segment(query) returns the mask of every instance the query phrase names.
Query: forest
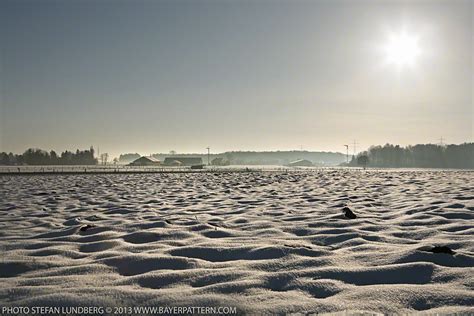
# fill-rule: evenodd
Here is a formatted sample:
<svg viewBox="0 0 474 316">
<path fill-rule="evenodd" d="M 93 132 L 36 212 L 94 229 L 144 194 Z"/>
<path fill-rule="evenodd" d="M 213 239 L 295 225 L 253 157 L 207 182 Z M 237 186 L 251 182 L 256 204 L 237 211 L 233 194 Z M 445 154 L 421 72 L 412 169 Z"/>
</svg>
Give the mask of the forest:
<svg viewBox="0 0 474 316">
<path fill-rule="evenodd" d="M 358 157 L 364 156 L 368 156 L 368 167 L 410 168 L 446 168 L 469 169 L 474 169 L 474 143 L 465 143 L 457 145 L 453 144 L 449 145 L 420 144 L 404 147 L 397 145 L 387 144 L 383 146 L 372 146 L 366 151 L 359 153 Z M 353 166 L 357 165 L 357 156 L 353 157 L 349 165 Z"/>
<path fill-rule="evenodd" d="M 74 153 L 66 150 L 59 155 L 53 150 L 49 152 L 41 149 L 31 148 L 27 150 L 22 154 L 17 154 L 2 152 L 0 152 L 0 165 L 95 165 L 99 162 L 94 156 L 94 150 L 92 147 L 88 150 L 81 150 L 77 149 Z"/>
</svg>

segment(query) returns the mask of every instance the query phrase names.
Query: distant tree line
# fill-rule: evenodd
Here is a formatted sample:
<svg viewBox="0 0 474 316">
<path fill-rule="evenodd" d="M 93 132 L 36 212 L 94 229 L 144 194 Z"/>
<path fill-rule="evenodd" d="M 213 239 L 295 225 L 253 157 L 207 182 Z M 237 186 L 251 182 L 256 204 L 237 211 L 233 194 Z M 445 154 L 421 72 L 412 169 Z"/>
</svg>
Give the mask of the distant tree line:
<svg viewBox="0 0 474 316">
<path fill-rule="evenodd" d="M 316 152 L 300 150 L 296 150 L 294 151 L 237 151 L 218 153 L 211 153 L 209 157 L 211 161 L 217 158 L 221 158 L 226 165 L 230 164 L 233 165 L 285 165 L 293 161 L 301 159 L 306 159 L 317 165 L 338 165 L 346 159 L 345 155 L 341 153 L 325 152 Z M 152 156 L 162 161 L 167 157 L 177 155 L 184 157 L 200 157 L 207 163 L 208 155 L 204 153 L 186 154 L 177 154 L 177 153 L 168 154 L 160 153 Z"/>
<path fill-rule="evenodd" d="M 76 152 L 66 151 L 63 152 L 59 155 L 53 150 L 49 152 L 39 149 L 35 149 L 31 148 L 27 150 L 22 154 L 17 154 L 2 152 L 0 154 L 0 165 L 94 165 L 98 162 L 94 155 L 94 150 L 92 147 L 88 150 L 81 150 L 77 149 Z"/>
<path fill-rule="evenodd" d="M 469 169 L 474 169 L 474 143 L 465 143 L 457 145 L 446 145 L 446 146 L 431 144 L 420 144 L 412 146 L 402 147 L 395 145 L 387 144 L 383 146 L 372 146 L 366 151 L 359 153 L 358 157 L 354 157 L 348 165 L 360 165 L 360 161 L 359 157 L 364 156 L 368 157 L 367 166 L 371 167 L 416 168 L 446 168 Z"/>
</svg>

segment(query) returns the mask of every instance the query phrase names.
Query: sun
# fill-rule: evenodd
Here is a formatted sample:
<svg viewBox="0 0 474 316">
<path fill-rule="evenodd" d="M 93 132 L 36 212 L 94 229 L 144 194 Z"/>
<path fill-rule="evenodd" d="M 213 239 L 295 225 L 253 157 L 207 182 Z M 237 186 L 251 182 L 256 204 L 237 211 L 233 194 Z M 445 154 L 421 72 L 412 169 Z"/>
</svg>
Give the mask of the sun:
<svg viewBox="0 0 474 316">
<path fill-rule="evenodd" d="M 415 35 L 412 35 L 405 32 L 401 32 L 403 33 L 393 34 L 388 38 L 384 48 L 385 55 L 387 63 L 395 65 L 400 67 L 403 66 L 411 66 L 415 65 L 418 58 L 421 52 L 418 39 Z"/>
</svg>

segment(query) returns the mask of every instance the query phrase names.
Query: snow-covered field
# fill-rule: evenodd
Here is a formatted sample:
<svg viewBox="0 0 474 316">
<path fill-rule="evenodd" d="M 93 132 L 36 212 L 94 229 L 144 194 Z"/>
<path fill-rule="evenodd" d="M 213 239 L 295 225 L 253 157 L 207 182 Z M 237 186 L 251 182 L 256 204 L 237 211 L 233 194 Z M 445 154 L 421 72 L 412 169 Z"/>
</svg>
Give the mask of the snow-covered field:
<svg viewBox="0 0 474 316">
<path fill-rule="evenodd" d="M 429 313 L 474 312 L 474 171 L 360 171 L 341 170 L 235 173 L 62 175 L 0 176 L 0 306 L 236 306 L 239 313 L 254 314 L 266 313 L 364 311 L 387 313 L 409 313 L 424 311 Z M 448 246 L 455 254 L 432 253 L 433 246 Z M 348 220 L 342 211 L 347 205 L 358 218 Z"/>
</svg>

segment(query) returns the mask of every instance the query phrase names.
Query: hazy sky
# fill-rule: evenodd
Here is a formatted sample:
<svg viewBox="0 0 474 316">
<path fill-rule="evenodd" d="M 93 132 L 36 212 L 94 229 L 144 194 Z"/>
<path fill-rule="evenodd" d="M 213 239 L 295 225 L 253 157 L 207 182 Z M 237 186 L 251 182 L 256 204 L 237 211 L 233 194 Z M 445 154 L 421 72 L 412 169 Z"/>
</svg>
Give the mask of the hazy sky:
<svg viewBox="0 0 474 316">
<path fill-rule="evenodd" d="M 58 150 L 97 147 L 114 155 L 123 152 L 203 152 L 208 145 L 212 151 L 298 149 L 344 151 L 343 145 L 357 139 L 360 148 L 388 142 L 397 144 L 434 143 L 442 136 L 450 143 L 473 141 L 473 3 L 469 1 L 303 1 L 263 0 L 113 1 L 109 0 L 81 1 L 0 1 L 0 78 L 1 92 L 0 151 L 22 152 L 29 147 Z M 393 52 L 390 41 L 403 36 L 417 43 L 417 54 L 407 63 L 399 64 L 387 61 Z"/>
</svg>

